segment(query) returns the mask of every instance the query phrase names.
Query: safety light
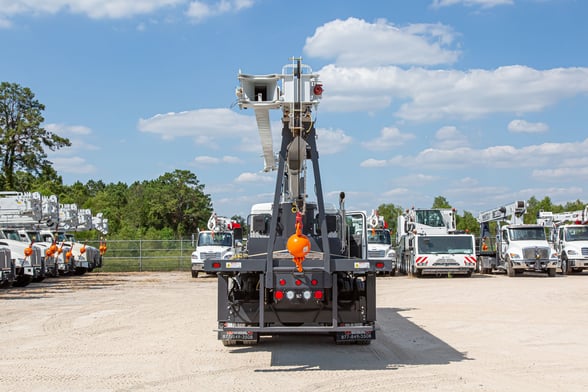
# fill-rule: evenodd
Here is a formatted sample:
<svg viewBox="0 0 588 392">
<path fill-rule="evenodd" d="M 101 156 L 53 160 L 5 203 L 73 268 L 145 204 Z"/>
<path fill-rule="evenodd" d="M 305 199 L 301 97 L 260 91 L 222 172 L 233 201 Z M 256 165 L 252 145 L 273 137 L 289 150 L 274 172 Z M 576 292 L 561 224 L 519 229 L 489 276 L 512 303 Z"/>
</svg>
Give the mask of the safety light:
<svg viewBox="0 0 588 392">
<path fill-rule="evenodd" d="M 316 286 L 318 284 L 318 280 L 316 279 L 312 279 L 311 281 L 311 285 L 314 286 Z"/>
<path fill-rule="evenodd" d="M 323 291 L 318 290 L 320 291 L 315 291 L 314 294 L 314 298 L 318 300 L 322 299 L 323 297 Z"/>
<path fill-rule="evenodd" d="M 276 291 L 274 295 L 276 300 L 280 301 L 281 300 L 282 300 L 284 296 L 284 292 L 282 291 Z"/>
<path fill-rule="evenodd" d="M 384 263 L 382 262 L 377 262 L 376 264 L 376 268 L 382 268 L 384 267 Z"/>
<path fill-rule="evenodd" d="M 219 262 L 213 262 L 212 265 L 213 268 L 219 268 L 221 267 L 221 263 Z"/>
<path fill-rule="evenodd" d="M 291 290 L 290 290 L 286 292 L 286 296 L 288 300 L 293 300 L 295 295 L 295 293 Z"/>
<path fill-rule="evenodd" d="M 295 279 L 297 280 L 295 282 L 296 286 L 300 286 L 302 283 L 303 282 L 299 279 Z"/>
<path fill-rule="evenodd" d="M 307 290 L 303 292 L 303 297 L 305 300 L 309 300 L 311 297 L 311 292 Z"/>
<path fill-rule="evenodd" d="M 280 285 L 283 286 L 286 284 L 286 280 L 284 279 L 280 279 L 279 282 Z"/>
</svg>

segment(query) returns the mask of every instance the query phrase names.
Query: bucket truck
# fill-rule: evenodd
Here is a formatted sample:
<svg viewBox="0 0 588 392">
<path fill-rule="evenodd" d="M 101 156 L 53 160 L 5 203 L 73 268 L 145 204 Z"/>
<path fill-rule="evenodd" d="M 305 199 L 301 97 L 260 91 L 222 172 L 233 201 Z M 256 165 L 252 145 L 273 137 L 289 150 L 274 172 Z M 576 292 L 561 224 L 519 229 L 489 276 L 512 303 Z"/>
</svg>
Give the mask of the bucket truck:
<svg viewBox="0 0 588 392">
<path fill-rule="evenodd" d="M 456 274 L 471 276 L 476 267 L 475 240 L 473 235 L 456 231 L 455 214 L 455 209 L 418 209 L 412 208 L 399 216 L 397 228 L 398 244 L 397 254 L 400 271 L 409 275 L 416 276 L 428 275 L 445 276 Z"/>
<path fill-rule="evenodd" d="M 251 75 L 239 73 L 238 78 L 240 84 L 236 91 L 239 109 L 253 109 L 257 122 L 265 163 L 265 170 L 277 172 L 273 201 L 254 205 L 247 219 L 250 228 L 247 240 L 247 259 L 205 259 L 204 272 L 217 274 L 218 338 L 225 345 L 258 343 L 260 336 L 271 336 L 283 334 L 319 334 L 332 336 L 337 343 L 369 344 L 375 338 L 376 304 L 376 272 L 391 272 L 391 262 L 370 260 L 367 254 L 367 218 L 363 212 L 346 212 L 344 206 L 345 194 L 340 192 L 338 209 L 328 207 L 323 198 L 322 183 L 318 163 L 315 122 L 312 115 L 322 97 L 323 87 L 318 75 L 298 58 L 293 58 L 292 63 L 284 66 L 281 74 Z M 281 110 L 282 131 L 279 153 L 274 155 L 269 113 L 271 109 Z M 308 200 L 307 189 L 314 189 L 316 200 Z M 308 160 L 312 165 L 312 180 L 307 165 Z M 314 187 L 307 187 L 307 181 L 314 181 Z"/>
<path fill-rule="evenodd" d="M 46 247 L 29 242 L 24 242 L 18 229 L 25 225 L 42 221 L 41 195 L 38 192 L 30 193 L 3 191 L 0 194 L 0 246 L 9 247 L 12 260 L 14 279 L 12 283 L 13 286 L 25 286 L 34 280 L 39 281 L 44 278 L 44 254 Z"/>
<path fill-rule="evenodd" d="M 197 278 L 199 273 L 204 271 L 204 260 L 209 258 L 229 260 L 238 256 L 238 252 L 242 247 L 242 229 L 239 223 L 226 217 L 219 216 L 213 211 L 207 223 L 208 230 L 199 230 L 196 235 L 192 237 L 192 244 L 195 248 L 191 255 L 191 273 L 193 278 Z"/>
<path fill-rule="evenodd" d="M 554 213 L 547 211 L 540 211 L 538 215 L 537 223 L 549 229 L 549 237 L 558 256 L 562 274 L 568 274 L 578 272 L 588 269 L 588 205 L 582 210 L 570 212 Z"/>
<path fill-rule="evenodd" d="M 481 226 L 480 244 L 478 256 L 478 271 L 482 273 L 490 273 L 494 270 L 506 271 L 509 277 L 513 277 L 524 272 L 542 272 L 551 277 L 555 276 L 558 261 L 556 253 L 548 242 L 545 232 L 545 228 L 539 224 L 525 224 L 523 219 L 526 212 L 526 201 L 518 200 L 510 204 L 485 211 L 480 213 L 477 219 Z M 495 222 L 496 229 L 493 237 L 490 222 Z"/>
<path fill-rule="evenodd" d="M 395 251 L 390 234 L 383 216 L 379 215 L 377 210 L 373 210 L 367 220 L 368 226 L 368 257 L 373 260 L 391 260 L 392 269 L 390 275 L 394 276 L 396 269 L 396 256 Z"/>
</svg>

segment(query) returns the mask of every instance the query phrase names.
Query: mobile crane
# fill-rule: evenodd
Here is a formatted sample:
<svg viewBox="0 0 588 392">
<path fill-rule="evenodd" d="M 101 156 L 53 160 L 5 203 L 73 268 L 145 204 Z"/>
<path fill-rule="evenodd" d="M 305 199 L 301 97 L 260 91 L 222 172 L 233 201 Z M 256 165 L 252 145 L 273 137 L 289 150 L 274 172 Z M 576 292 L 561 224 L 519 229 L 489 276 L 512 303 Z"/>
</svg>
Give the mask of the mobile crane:
<svg viewBox="0 0 588 392">
<path fill-rule="evenodd" d="M 475 240 L 473 235 L 456 231 L 455 209 L 433 209 L 413 208 L 398 217 L 397 233 L 398 239 L 398 247 L 397 254 L 400 271 L 409 275 L 416 276 L 428 275 L 445 276 L 456 274 L 471 276 L 476 267 Z"/>
<path fill-rule="evenodd" d="M 238 73 L 240 85 L 236 90 L 237 100 L 240 109 L 252 108 L 255 113 L 267 171 L 276 170 L 276 181 L 273 202 L 254 205 L 247 219 L 250 229 L 247 241 L 247 258 L 234 260 L 205 259 L 204 272 L 218 274 L 218 337 L 224 345 L 245 344 L 258 344 L 260 336 L 287 334 L 321 334 L 333 336 L 337 343 L 369 344 L 375 338 L 376 304 L 376 272 L 391 272 L 391 261 L 370 261 L 367 256 L 367 227 L 365 214 L 346 212 L 344 206 L 345 194 L 340 192 L 339 208 L 332 208 L 325 204 L 318 162 L 315 122 L 311 115 L 322 97 L 323 87 L 318 75 L 298 58 L 293 58 L 292 63 L 284 66 L 281 74 L 249 75 Z M 281 109 L 282 131 L 281 144 L 277 160 L 274 156 L 269 117 L 269 109 Z M 316 201 L 309 201 L 306 193 L 308 175 L 307 160 L 311 161 Z"/>
<path fill-rule="evenodd" d="M 480 243 L 478 255 L 478 272 L 483 273 L 491 273 L 495 270 L 506 271 L 510 278 L 525 272 L 541 272 L 546 273 L 551 277 L 555 276 L 558 261 L 556 253 L 547 241 L 544 227 L 539 224 L 524 224 L 524 216 L 527 206 L 525 200 L 518 200 L 510 204 L 485 211 L 480 213 L 477 219 L 480 224 Z M 496 231 L 494 239 L 491 233 L 490 222 L 496 222 Z"/>
<path fill-rule="evenodd" d="M 553 213 L 548 211 L 540 211 L 538 214 L 537 223 L 549 229 L 549 238 L 554 248 L 557 253 L 562 274 L 567 274 L 579 272 L 588 269 L 588 204 L 584 209 L 570 212 Z"/>
</svg>

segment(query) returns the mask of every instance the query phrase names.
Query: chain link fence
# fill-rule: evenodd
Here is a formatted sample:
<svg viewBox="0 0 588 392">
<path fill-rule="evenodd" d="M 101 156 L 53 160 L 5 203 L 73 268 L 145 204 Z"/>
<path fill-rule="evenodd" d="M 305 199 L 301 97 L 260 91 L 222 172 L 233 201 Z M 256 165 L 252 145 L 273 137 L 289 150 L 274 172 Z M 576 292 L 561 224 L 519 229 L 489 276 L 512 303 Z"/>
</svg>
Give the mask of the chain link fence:
<svg viewBox="0 0 588 392">
<path fill-rule="evenodd" d="M 108 240 L 107 245 L 107 250 L 103 257 L 103 263 L 99 271 L 108 272 L 130 272 L 153 271 L 189 271 L 191 268 L 191 253 L 194 250 L 190 239 L 184 240 Z M 99 242 L 93 242 L 89 241 L 88 245 L 99 247 Z"/>
</svg>

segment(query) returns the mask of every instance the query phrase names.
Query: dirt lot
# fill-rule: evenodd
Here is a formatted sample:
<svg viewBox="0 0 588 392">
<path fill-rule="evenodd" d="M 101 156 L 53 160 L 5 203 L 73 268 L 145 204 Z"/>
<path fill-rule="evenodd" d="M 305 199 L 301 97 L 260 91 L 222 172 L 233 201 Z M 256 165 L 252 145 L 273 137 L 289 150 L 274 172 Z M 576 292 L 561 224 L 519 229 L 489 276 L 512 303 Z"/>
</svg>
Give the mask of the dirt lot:
<svg viewBox="0 0 588 392">
<path fill-rule="evenodd" d="M 378 278 L 378 337 L 370 346 L 336 346 L 330 338 L 322 336 L 285 336 L 262 339 L 260 345 L 253 347 L 224 347 L 216 338 L 216 279 L 212 277 L 192 279 L 189 272 L 121 274 L 92 273 L 84 276 L 49 280 L 23 288 L 0 290 L 0 391 L 192 391 L 207 390 L 230 391 L 432 391 L 588 391 L 588 274 L 551 278 L 537 275 L 509 278 L 503 275 L 466 278 L 415 279 L 404 276 Z"/>
</svg>

